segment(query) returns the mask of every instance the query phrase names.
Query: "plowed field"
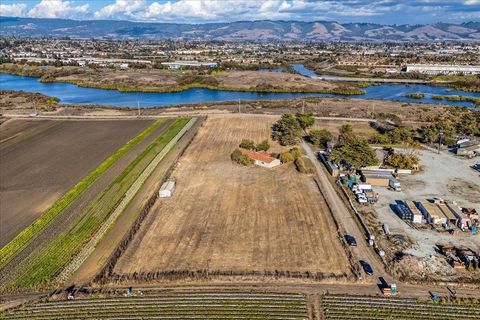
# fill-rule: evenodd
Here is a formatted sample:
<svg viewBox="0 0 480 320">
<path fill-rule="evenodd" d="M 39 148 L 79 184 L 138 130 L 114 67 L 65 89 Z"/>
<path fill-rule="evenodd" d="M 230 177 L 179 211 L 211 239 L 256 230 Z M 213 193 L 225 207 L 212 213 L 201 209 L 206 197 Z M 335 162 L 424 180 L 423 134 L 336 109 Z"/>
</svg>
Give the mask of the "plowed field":
<svg viewBox="0 0 480 320">
<path fill-rule="evenodd" d="M 67 191 L 117 149 L 127 142 L 149 124 L 150 120 L 116 121 L 74 121 L 30 120 L 14 120 L 3 124 L 0 129 L 0 247 L 4 245 L 39 216 Z"/>
</svg>

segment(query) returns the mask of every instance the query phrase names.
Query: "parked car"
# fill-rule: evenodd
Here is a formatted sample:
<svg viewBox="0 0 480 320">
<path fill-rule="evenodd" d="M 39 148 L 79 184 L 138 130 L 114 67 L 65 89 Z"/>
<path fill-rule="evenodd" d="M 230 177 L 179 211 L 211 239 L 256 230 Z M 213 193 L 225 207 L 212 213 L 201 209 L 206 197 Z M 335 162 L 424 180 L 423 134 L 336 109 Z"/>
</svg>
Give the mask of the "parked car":
<svg viewBox="0 0 480 320">
<path fill-rule="evenodd" d="M 345 238 L 347 242 L 350 246 L 357 246 L 357 244 L 356 240 L 353 236 L 349 235 L 346 235 Z"/>
<path fill-rule="evenodd" d="M 361 264 L 363 268 L 365 273 L 370 276 L 374 275 L 373 274 L 373 270 L 369 264 L 365 261 L 361 260 L 360 263 Z"/>
</svg>

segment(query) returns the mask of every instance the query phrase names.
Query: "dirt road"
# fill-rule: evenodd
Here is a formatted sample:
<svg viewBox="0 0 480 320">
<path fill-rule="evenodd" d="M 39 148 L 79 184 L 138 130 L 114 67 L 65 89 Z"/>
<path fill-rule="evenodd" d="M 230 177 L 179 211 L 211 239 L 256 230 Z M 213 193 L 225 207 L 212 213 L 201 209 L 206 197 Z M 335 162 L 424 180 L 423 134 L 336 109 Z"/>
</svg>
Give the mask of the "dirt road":
<svg viewBox="0 0 480 320">
<path fill-rule="evenodd" d="M 308 156 L 316 166 L 320 185 L 324 196 L 338 223 L 342 225 L 345 231 L 356 238 L 357 242 L 357 247 L 352 247 L 354 256 L 359 260 L 367 261 L 371 265 L 374 272 L 374 280 L 378 279 L 378 277 L 382 277 L 389 283 L 393 280 L 385 271 L 381 262 L 376 256 L 372 249 L 369 247 L 365 233 L 359 228 L 355 219 L 350 211 L 346 206 L 332 185 L 329 178 L 323 168 L 316 155 L 307 143 L 303 142 L 302 145 Z"/>
</svg>

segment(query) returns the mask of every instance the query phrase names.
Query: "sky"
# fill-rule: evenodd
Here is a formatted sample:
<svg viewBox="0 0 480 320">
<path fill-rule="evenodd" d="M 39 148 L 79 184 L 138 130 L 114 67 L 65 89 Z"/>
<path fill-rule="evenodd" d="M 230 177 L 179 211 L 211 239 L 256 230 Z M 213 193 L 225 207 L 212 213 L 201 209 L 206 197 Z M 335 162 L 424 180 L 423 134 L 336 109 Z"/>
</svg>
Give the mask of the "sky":
<svg viewBox="0 0 480 320">
<path fill-rule="evenodd" d="M 45 18 L 64 18 L 80 20 L 104 19 L 157 22 L 197 23 L 220 22 L 227 22 L 245 20 L 287 20 L 310 21 L 337 21 L 341 23 L 356 22 L 367 22 L 385 24 L 424 24 L 441 22 L 456 23 L 471 21 L 480 21 L 480 0 L 383 0 L 379 1 L 367 0 L 0 0 L 0 16 L 8 16 Z"/>
</svg>

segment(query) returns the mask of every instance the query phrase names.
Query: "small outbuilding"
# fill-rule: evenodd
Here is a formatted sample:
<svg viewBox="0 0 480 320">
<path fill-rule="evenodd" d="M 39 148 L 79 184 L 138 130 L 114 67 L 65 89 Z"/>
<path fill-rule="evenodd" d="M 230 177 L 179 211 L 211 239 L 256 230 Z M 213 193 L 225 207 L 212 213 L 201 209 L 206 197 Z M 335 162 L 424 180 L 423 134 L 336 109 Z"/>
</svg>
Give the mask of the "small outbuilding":
<svg viewBox="0 0 480 320">
<path fill-rule="evenodd" d="M 164 198 L 171 197 L 172 196 L 175 189 L 176 184 L 175 180 L 168 180 L 162 185 L 159 191 L 159 196 L 160 198 Z"/>
</svg>

